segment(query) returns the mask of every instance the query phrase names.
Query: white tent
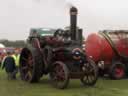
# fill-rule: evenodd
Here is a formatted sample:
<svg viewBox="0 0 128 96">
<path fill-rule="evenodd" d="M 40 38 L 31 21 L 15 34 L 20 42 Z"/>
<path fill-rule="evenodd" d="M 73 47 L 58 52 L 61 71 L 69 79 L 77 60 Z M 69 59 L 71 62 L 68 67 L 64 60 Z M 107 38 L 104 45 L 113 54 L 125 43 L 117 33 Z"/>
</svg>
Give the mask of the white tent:
<svg viewBox="0 0 128 96">
<path fill-rule="evenodd" d="M 5 46 L 4 45 L 0 43 L 0 48 L 5 48 Z"/>
</svg>

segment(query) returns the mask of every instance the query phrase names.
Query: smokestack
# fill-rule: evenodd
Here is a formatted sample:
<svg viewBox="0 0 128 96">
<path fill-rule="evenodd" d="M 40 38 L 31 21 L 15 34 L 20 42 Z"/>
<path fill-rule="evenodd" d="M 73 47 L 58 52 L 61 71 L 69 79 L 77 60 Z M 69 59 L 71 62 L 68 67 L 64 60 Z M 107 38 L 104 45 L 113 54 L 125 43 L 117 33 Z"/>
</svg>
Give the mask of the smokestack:
<svg viewBox="0 0 128 96">
<path fill-rule="evenodd" d="M 76 40 L 76 36 L 77 26 L 77 8 L 73 6 L 70 8 L 70 26 L 71 38 L 72 40 Z"/>
</svg>

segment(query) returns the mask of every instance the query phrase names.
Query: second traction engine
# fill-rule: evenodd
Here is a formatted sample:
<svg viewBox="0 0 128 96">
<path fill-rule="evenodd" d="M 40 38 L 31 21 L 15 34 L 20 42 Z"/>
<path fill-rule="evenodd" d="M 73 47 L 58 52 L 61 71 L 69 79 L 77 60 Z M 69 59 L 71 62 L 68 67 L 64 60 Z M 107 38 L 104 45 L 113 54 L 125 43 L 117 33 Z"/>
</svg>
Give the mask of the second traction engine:
<svg viewBox="0 0 128 96">
<path fill-rule="evenodd" d="M 113 79 L 120 79 L 124 77 L 126 75 L 128 66 L 128 31 L 126 30 L 105 30 L 97 33 L 93 33 L 89 35 L 85 43 L 86 45 L 85 47 L 86 51 L 86 55 L 90 57 L 99 65 L 99 69 L 101 74 L 102 75 L 107 73 Z"/>
</svg>

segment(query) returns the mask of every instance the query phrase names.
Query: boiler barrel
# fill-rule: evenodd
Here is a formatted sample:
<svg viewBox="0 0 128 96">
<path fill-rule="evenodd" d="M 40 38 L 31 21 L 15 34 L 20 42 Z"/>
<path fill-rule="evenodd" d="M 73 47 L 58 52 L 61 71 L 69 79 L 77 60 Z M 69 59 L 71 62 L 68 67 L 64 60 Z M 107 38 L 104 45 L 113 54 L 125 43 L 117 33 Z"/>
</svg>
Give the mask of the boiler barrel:
<svg viewBox="0 0 128 96">
<path fill-rule="evenodd" d="M 102 60 L 106 62 L 108 62 L 112 60 L 115 56 L 117 57 L 118 55 L 127 56 L 128 56 L 128 32 L 124 31 L 104 31 L 106 32 L 93 33 L 88 36 L 86 41 L 85 44 L 86 55 L 93 58 L 94 61 L 97 62 Z"/>
</svg>

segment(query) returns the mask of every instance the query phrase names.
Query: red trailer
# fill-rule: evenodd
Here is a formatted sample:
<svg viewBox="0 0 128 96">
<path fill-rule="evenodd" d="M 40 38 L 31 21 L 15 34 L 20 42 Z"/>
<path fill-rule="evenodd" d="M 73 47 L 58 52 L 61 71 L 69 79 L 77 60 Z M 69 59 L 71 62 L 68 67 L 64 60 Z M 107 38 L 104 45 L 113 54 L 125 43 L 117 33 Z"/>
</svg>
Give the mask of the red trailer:
<svg viewBox="0 0 128 96">
<path fill-rule="evenodd" d="M 88 36 L 86 41 L 85 42 L 85 48 L 87 56 L 91 57 L 96 63 L 99 66 L 100 74 L 104 75 L 102 74 L 106 73 L 110 75 L 109 76 L 113 79 L 119 79 L 123 78 L 126 74 L 126 69 L 128 65 L 127 62 L 128 64 L 128 31 L 124 30 L 107 30 L 96 33 L 93 33 Z"/>
</svg>

